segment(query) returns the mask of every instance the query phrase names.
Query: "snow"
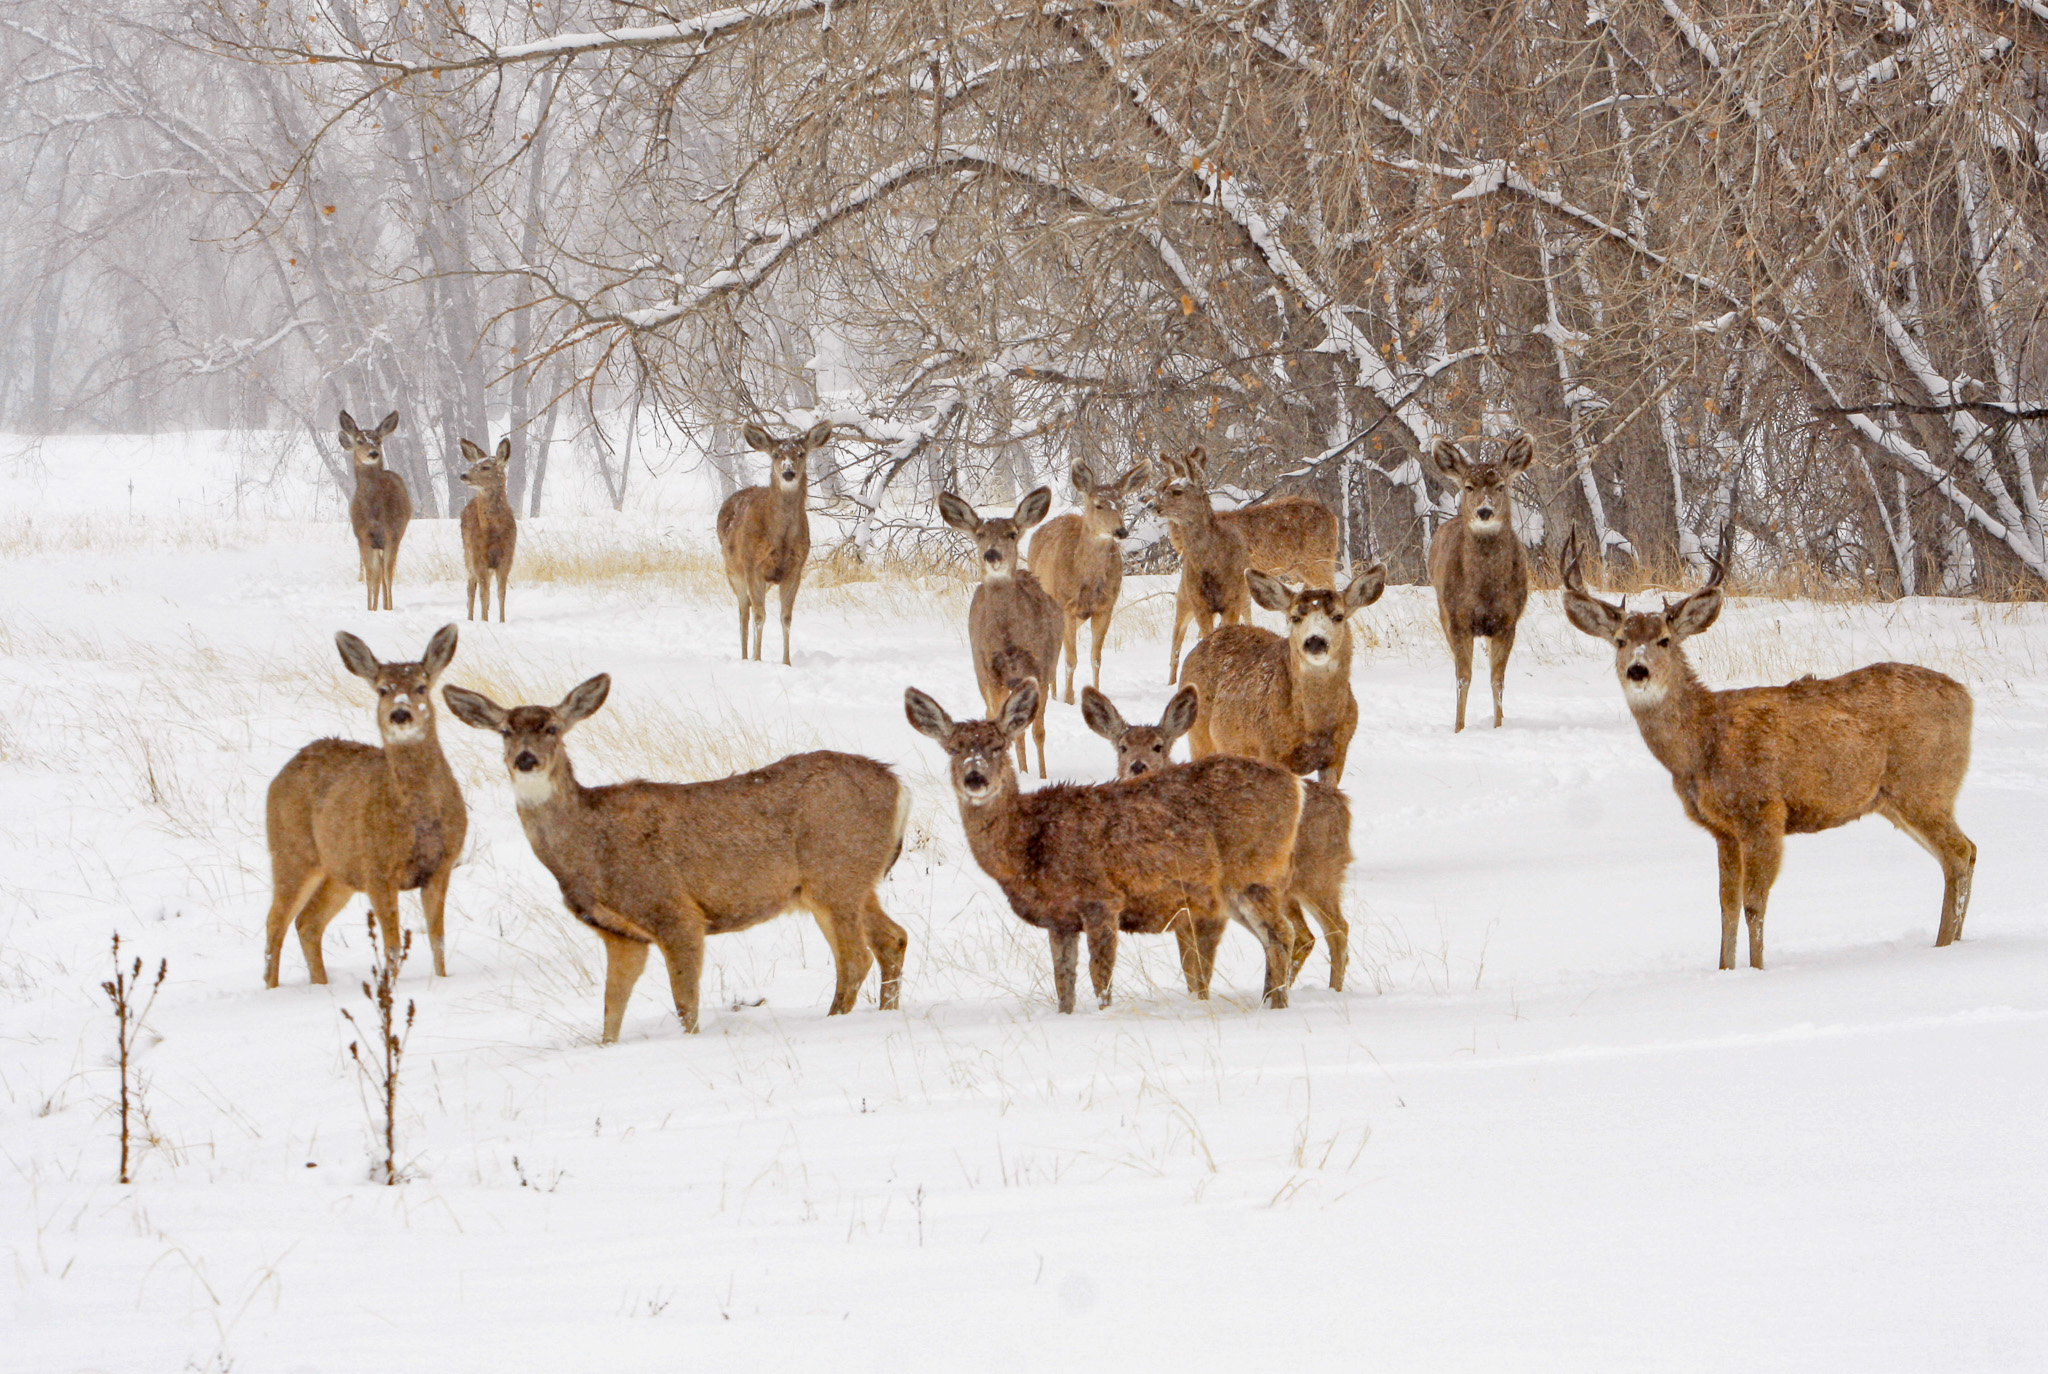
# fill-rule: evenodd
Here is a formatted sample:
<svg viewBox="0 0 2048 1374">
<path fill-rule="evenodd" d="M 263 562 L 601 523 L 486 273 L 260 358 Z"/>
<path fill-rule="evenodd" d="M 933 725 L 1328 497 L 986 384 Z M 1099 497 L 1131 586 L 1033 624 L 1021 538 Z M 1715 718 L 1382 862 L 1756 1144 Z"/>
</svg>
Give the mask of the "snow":
<svg viewBox="0 0 2048 1374">
<path fill-rule="evenodd" d="M 902 719 L 905 684 L 972 712 L 963 585 L 942 578 L 847 580 L 814 568 L 794 616 L 795 667 L 737 661 L 732 600 L 708 557 L 711 486 L 692 475 L 639 482 L 633 509 L 528 521 L 505 624 L 466 622 L 449 681 L 547 702 L 597 670 L 613 674 L 611 702 L 570 740 L 583 779 L 710 776 L 808 746 L 855 748 L 896 765 L 916 795 L 907 850 L 881 895 L 912 936 L 901 1012 L 826 1018 L 831 961 L 815 927 L 794 918 L 709 942 L 703 1034 L 679 1033 L 658 971 L 642 980 L 618 1046 L 598 1048 L 601 951 L 568 917 L 519 830 L 496 742 L 443 717 L 443 740 L 471 806 L 471 847 L 449 898 L 449 978 L 431 979 L 423 949 L 400 980 L 419 1012 L 400 1088 L 401 1187 L 372 1185 L 370 1123 L 346 1049 L 369 963 L 359 901 L 329 931 L 330 987 L 310 988 L 293 946 L 278 990 L 261 987 L 264 785 L 297 746 L 325 732 L 370 738 L 369 693 L 340 669 L 331 635 L 347 627 L 385 656 L 415 655 L 463 598 L 454 522 L 417 522 L 400 555 L 396 613 L 364 613 L 342 511 L 290 445 L 206 436 L 0 444 L 0 1142 L 9 1298 L 0 1368 L 44 1371 L 677 1368 L 1258 1367 L 1601 1370 L 2039 1368 L 2048 1357 L 2048 1147 L 2048 856 L 2048 612 L 1930 598 L 1880 606 L 1735 599 L 1694 656 L 1714 684 L 1779 681 L 1896 655 L 1961 675 L 1977 694 L 1976 758 L 1959 817 L 1982 851 L 1965 941 L 1932 949 L 1940 874 L 1921 850 L 1877 820 L 1792 842 L 1771 907 L 1768 971 L 1717 972 L 1714 857 L 1635 734 L 1604 653 L 1536 595 L 1512 661 L 1505 728 L 1451 734 L 1452 682 L 1426 588 L 1390 588 L 1354 665 L 1364 720 L 1346 778 L 1355 816 L 1352 988 L 1333 994 L 1315 954 L 1287 1012 L 1259 1011 L 1253 941 L 1227 936 L 1210 1005 L 1187 999 L 1168 939 L 1123 941 L 1112 1009 L 1055 1015 L 1044 939 L 1018 925 L 966 852 L 938 752 Z M 140 1058 L 150 1122 L 132 1186 L 116 1185 L 107 940 L 118 929 L 125 950 L 170 967 Z M 1129 578 L 1102 684 L 1130 719 L 1162 710 L 1171 582 Z M 1112 752 L 1062 703 L 1049 716 L 1052 770 L 1075 781 L 1108 777 Z"/>
</svg>

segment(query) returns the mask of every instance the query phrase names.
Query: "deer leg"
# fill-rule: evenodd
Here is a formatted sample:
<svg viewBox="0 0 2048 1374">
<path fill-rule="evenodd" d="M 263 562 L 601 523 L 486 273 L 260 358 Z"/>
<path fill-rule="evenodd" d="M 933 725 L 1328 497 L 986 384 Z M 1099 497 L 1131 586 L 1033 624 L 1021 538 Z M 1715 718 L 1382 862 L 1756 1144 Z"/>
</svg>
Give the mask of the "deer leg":
<svg viewBox="0 0 2048 1374">
<path fill-rule="evenodd" d="M 1081 914 L 1087 938 L 1091 984 L 1097 1000 L 1098 1009 L 1108 1009 L 1112 1000 L 1112 984 L 1118 937 L 1118 915 L 1105 903 L 1091 902 L 1084 906 Z"/>
<path fill-rule="evenodd" d="M 398 890 L 394 887 L 380 891 L 372 889 L 368 894 L 379 929 L 387 958 L 395 958 L 401 947 L 401 932 L 398 908 Z"/>
<path fill-rule="evenodd" d="M 790 630 L 794 604 L 800 587 L 802 573 L 800 569 L 794 571 L 778 585 L 778 599 L 782 632 L 784 666 L 790 666 Z"/>
<path fill-rule="evenodd" d="M 685 1033 L 694 1034 L 699 1030 L 699 1006 L 704 938 L 704 923 L 701 911 L 694 904 L 685 902 L 663 926 L 670 933 L 659 941 L 668 972 L 674 1004 Z"/>
<path fill-rule="evenodd" d="M 465 618 L 472 621 L 475 617 L 474 606 L 478 583 L 477 575 L 474 569 L 469 569 L 466 574 L 465 609 Z M 488 589 L 485 593 L 485 612 L 488 619 Z"/>
<path fill-rule="evenodd" d="M 1307 914 L 1300 902 L 1289 897 L 1288 911 L 1293 927 L 1290 952 L 1290 969 L 1287 982 L 1289 987 L 1294 984 L 1316 944 L 1315 936 L 1309 925 Z"/>
<path fill-rule="evenodd" d="M 860 986 L 874 961 L 858 906 L 850 913 L 836 906 L 819 905 L 812 908 L 813 915 L 832 948 L 836 973 L 835 994 L 827 1015 L 840 1015 L 850 1012 L 857 1001 Z"/>
<path fill-rule="evenodd" d="M 728 571 L 728 584 L 736 596 L 739 618 L 740 653 L 743 662 L 748 655 L 749 632 L 749 619 L 751 604 L 747 585 Z"/>
<path fill-rule="evenodd" d="M 384 603 L 387 610 L 393 609 L 393 586 L 395 578 L 396 561 L 399 553 L 402 533 L 393 535 L 390 546 L 386 553 L 384 572 Z"/>
<path fill-rule="evenodd" d="M 1175 621 L 1171 643 L 1168 684 L 1176 683 L 1186 626 L 1194 615 L 1193 608 L 1184 590 L 1176 593 Z"/>
<path fill-rule="evenodd" d="M 1045 758 L 1045 739 L 1046 733 L 1045 718 L 1048 707 L 1049 692 L 1039 698 L 1038 709 L 1033 721 L 1032 733 L 1036 748 L 1038 761 L 1038 775 L 1042 781 L 1047 777 Z"/>
<path fill-rule="evenodd" d="M 422 905 L 429 938 L 434 974 L 441 977 L 446 977 L 444 950 L 444 915 L 446 898 L 452 874 L 452 864 L 431 875 L 421 889 Z"/>
<path fill-rule="evenodd" d="M 1175 936 L 1188 992 L 1199 999 L 1207 995 L 1201 973 L 1200 944 L 1191 911 L 1184 907 L 1172 919 L 1169 924 Z"/>
<path fill-rule="evenodd" d="M 1349 925 L 1341 913 L 1341 902 L 1336 893 L 1315 896 L 1307 907 L 1322 929 L 1330 965 L 1330 988 L 1335 991 L 1342 991 L 1348 956 Z M 1296 905 L 1297 914 L 1302 910 L 1302 905 L 1297 898 Z"/>
<path fill-rule="evenodd" d="M 1488 657 L 1494 706 L 1494 728 L 1500 728 L 1503 723 L 1503 698 L 1506 670 L 1515 639 L 1515 628 L 1512 626 L 1488 639 Z"/>
<path fill-rule="evenodd" d="M 1891 805 L 1881 803 L 1878 809 L 1889 820 L 1928 851 L 1941 864 L 1944 875 L 1944 897 L 1936 943 L 1937 947 L 1945 946 L 1960 938 L 1969 898 L 1977 847 L 1959 829 L 1950 814 L 1909 814 Z"/>
<path fill-rule="evenodd" d="M 1465 725 L 1466 706 L 1471 677 L 1473 637 L 1468 633 L 1446 629 L 1453 660 L 1457 689 L 1457 700 L 1454 732 L 1462 731 Z"/>
<path fill-rule="evenodd" d="M 1271 889 L 1255 884 L 1245 888 L 1234 897 L 1241 918 L 1264 947 L 1267 965 L 1263 991 L 1264 1004 L 1274 1010 L 1288 1007 L 1287 988 L 1291 975 L 1292 928 L 1284 909 Z"/>
<path fill-rule="evenodd" d="M 896 1010 L 899 1005 L 901 978 L 907 939 L 905 930 L 885 914 L 877 896 L 870 892 L 864 903 L 864 936 L 880 968 L 879 1006 L 883 1010 Z"/>
<path fill-rule="evenodd" d="M 1061 1014 L 1071 1014 L 1075 1009 L 1075 994 L 1080 934 L 1078 929 L 1054 929 L 1049 932 L 1053 964 L 1054 980 L 1058 1009 Z"/>
<path fill-rule="evenodd" d="M 328 981 L 324 965 L 323 942 L 325 928 L 347 903 L 353 891 L 329 877 L 297 917 L 296 925 L 311 984 L 325 985 Z"/>
<path fill-rule="evenodd" d="M 1760 827 L 1741 837 L 1741 848 L 1743 871 L 1743 904 L 1748 929 L 1749 961 L 1751 968 L 1759 970 L 1764 969 L 1763 942 L 1766 910 L 1769 894 L 1781 865 L 1783 838 L 1782 829 Z"/>
<path fill-rule="evenodd" d="M 509 566 L 496 569 L 496 575 L 498 596 L 499 622 L 504 623 L 506 616 L 506 599 L 509 576 Z M 486 618 L 488 618 L 488 588 L 485 595 L 486 603 L 484 609 Z"/>
<path fill-rule="evenodd" d="M 1718 858 L 1721 919 L 1721 942 L 1719 964 L 1721 971 L 1735 968 L 1738 922 L 1743 900 L 1743 859 L 1741 845 L 1734 836 L 1715 832 Z"/>
<path fill-rule="evenodd" d="M 366 548 L 363 555 L 364 563 L 364 579 L 366 587 L 367 607 L 369 611 L 376 611 L 381 579 L 381 551 L 371 548 Z"/>
<path fill-rule="evenodd" d="M 751 657 L 758 662 L 762 657 L 762 642 L 766 621 L 767 599 L 767 584 L 765 580 L 756 578 L 749 582 L 749 598 L 752 615 L 752 632 Z"/>
<path fill-rule="evenodd" d="M 302 878 L 294 878 L 282 873 L 274 874 L 273 899 L 266 921 L 265 969 L 264 978 L 265 987 L 273 989 L 279 985 L 279 968 L 284 934 L 312 900 L 325 880 L 325 873 L 316 866 L 307 870 Z"/>
<path fill-rule="evenodd" d="M 1100 611 L 1090 618 L 1092 642 L 1091 653 L 1093 684 L 1100 691 L 1100 671 L 1104 644 L 1113 614 L 1113 607 Z M 1070 671 L 1068 702 L 1073 702 Z"/>
<path fill-rule="evenodd" d="M 1193 915 L 1194 937 L 1197 950 L 1199 985 L 1195 994 L 1201 1001 L 1209 998 L 1217 951 L 1228 920 L 1219 903 L 1212 902 L 1202 915 Z"/>
<path fill-rule="evenodd" d="M 617 1043 L 627 1003 L 647 961 L 651 944 L 598 930 L 606 948 L 607 964 L 604 998 L 604 1025 L 600 1044 Z"/>
</svg>

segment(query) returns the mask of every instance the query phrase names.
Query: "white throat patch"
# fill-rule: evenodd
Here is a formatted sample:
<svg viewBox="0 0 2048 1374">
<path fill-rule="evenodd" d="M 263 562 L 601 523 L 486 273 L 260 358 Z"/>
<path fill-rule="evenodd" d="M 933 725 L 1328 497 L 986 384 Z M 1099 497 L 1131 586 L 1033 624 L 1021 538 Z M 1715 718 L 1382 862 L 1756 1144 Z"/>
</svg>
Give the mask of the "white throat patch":
<svg viewBox="0 0 2048 1374">
<path fill-rule="evenodd" d="M 1667 696 L 1667 688 L 1664 682 L 1654 676 L 1644 681 L 1633 681 L 1624 676 L 1622 683 L 1626 699 L 1632 706 L 1650 706 L 1661 702 Z"/>
<path fill-rule="evenodd" d="M 517 804 L 521 806 L 535 806 L 544 804 L 551 800 L 555 793 L 555 787 L 550 774 L 546 770 L 537 769 L 525 772 L 512 770 L 512 782 Z"/>
<path fill-rule="evenodd" d="M 420 742 L 425 736 L 425 723 L 416 713 L 414 719 L 405 725 L 400 725 L 386 721 L 385 729 L 385 741 L 390 744 L 411 744 Z"/>
</svg>

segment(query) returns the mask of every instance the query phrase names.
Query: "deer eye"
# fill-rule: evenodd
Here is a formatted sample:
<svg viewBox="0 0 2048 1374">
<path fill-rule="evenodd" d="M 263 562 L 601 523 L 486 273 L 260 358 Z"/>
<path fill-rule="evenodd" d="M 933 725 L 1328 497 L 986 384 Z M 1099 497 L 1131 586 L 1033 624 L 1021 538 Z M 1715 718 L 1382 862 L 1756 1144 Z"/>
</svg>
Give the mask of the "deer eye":
<svg viewBox="0 0 2048 1374">
<path fill-rule="evenodd" d="M 1669 647 L 1671 643 L 1671 638 L 1667 635 L 1657 640 L 1659 647 Z"/>
<path fill-rule="evenodd" d="M 559 726 L 551 724 L 545 728 L 545 734 L 551 737 L 558 737 L 561 732 Z"/>
<path fill-rule="evenodd" d="M 1614 642 L 1618 648 L 1625 647 L 1625 636 L 1616 636 Z"/>
</svg>

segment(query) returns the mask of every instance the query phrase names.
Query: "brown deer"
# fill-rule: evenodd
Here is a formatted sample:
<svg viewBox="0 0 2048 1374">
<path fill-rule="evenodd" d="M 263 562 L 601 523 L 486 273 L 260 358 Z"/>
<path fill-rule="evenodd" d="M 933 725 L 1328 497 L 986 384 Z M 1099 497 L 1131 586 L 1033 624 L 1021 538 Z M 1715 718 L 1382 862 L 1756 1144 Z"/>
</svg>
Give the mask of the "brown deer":
<svg viewBox="0 0 2048 1374">
<path fill-rule="evenodd" d="M 820 422 L 801 435 L 778 439 L 757 423 L 744 426 L 743 437 L 752 448 L 770 454 L 770 485 L 736 490 L 721 506 L 717 519 L 717 532 L 728 582 L 738 600 L 742 660 L 748 657 L 750 616 L 752 621 L 752 659 L 760 661 L 768 584 L 777 585 L 783 641 L 783 665 L 790 665 L 790 625 L 810 546 L 807 508 L 809 454 L 829 441 L 834 426 L 829 422 Z"/>
<path fill-rule="evenodd" d="M 1210 500 L 1205 451 L 1198 446 L 1181 455 L 1163 454 L 1152 474 L 1156 488 L 1150 506 L 1168 520 L 1171 540 L 1182 561 L 1168 682 L 1176 681 L 1186 624 L 1195 621 L 1199 638 L 1206 638 L 1218 621 L 1226 625 L 1248 622 L 1250 615 L 1241 573 L 1256 565 L 1324 587 L 1335 583 L 1336 517 L 1326 506 L 1309 498 L 1285 497 L 1230 512 L 1216 512 Z"/>
<path fill-rule="evenodd" d="M 272 779 L 266 798 L 266 832 L 272 867 L 273 897 L 266 921 L 265 986 L 277 987 L 283 937 L 295 922 L 311 983 L 327 983 L 321 943 L 325 927 L 357 891 L 368 895 L 388 951 L 399 947 L 397 900 L 401 890 L 420 890 L 436 975 L 445 976 L 444 909 L 450 878 L 466 838 L 466 807 L 438 740 L 431 688 L 454 656 L 458 630 L 451 623 L 432 636 L 421 661 L 381 663 L 359 638 L 342 631 L 335 640 L 346 669 L 374 685 L 381 748 L 338 738 L 319 739 L 298 751 Z"/>
<path fill-rule="evenodd" d="M 1027 680 L 1005 703 L 997 719 L 955 723 L 934 699 L 912 687 L 905 694 L 906 715 L 915 729 L 939 742 L 950 758 L 950 774 L 967 837 L 978 864 L 1001 888 L 1018 918 L 1049 933 L 1059 1011 L 1074 1011 L 1079 940 L 1087 935 L 1091 981 L 1100 1008 L 1108 1007 L 1119 930 L 1160 931 L 1184 908 L 1192 919 L 1195 950 L 1214 951 L 1225 922 L 1234 915 L 1251 929 L 1265 950 L 1264 1003 L 1285 1008 L 1292 965 L 1293 927 L 1277 894 L 1285 889 L 1300 809 L 1301 783 L 1284 771 L 1238 757 L 1219 757 L 1118 782 L 1089 786 L 1061 784 L 1021 794 L 1009 748 L 1036 716 L 1040 705 L 1037 680 Z M 1183 940 L 1184 969 L 1193 995 L 1206 999 L 1214 960 L 1190 968 Z"/>
<path fill-rule="evenodd" d="M 1688 817 L 1714 835 L 1718 851 L 1722 929 L 1720 968 L 1734 968 L 1738 911 L 1746 917 L 1751 967 L 1762 969 L 1766 903 L 1781 863 L 1784 836 L 1831 829 L 1876 812 L 1926 848 L 1943 867 L 1945 890 L 1936 944 L 1942 947 L 1961 937 L 1977 850 L 1956 824 L 1953 807 L 1969 763 L 1973 706 L 1968 689 L 1942 673 L 1911 664 L 1881 662 L 1827 680 L 1808 676 L 1783 686 L 1713 691 L 1697 679 L 1682 649 L 1684 640 L 1711 628 L 1720 613 L 1728 543 L 1700 590 L 1658 611 L 1630 613 L 1585 591 L 1575 531 L 1562 554 L 1564 608 L 1574 627 L 1613 643 L 1622 693 L 1652 754 L 1669 772 Z"/>
<path fill-rule="evenodd" d="M 1312 915 L 1324 931 L 1330 960 L 1332 990 L 1342 990 L 1347 958 L 1349 928 L 1342 912 L 1343 881 L 1351 859 L 1349 801 L 1334 787 L 1311 781 L 1304 784 L 1300 819 L 1292 859 L 1292 874 L 1285 896 L 1294 925 L 1290 986 L 1316 943 L 1303 914 Z M 1083 688 L 1081 707 L 1086 724 L 1116 748 L 1119 781 L 1175 766 L 1170 757 L 1174 742 L 1192 726 L 1198 710 L 1198 689 L 1188 685 L 1175 694 L 1158 725 L 1128 725 L 1109 698 L 1093 688 Z M 1175 925 L 1176 935 L 1183 935 L 1183 961 L 1187 963 L 1186 922 Z"/>
<path fill-rule="evenodd" d="M 978 686 L 992 719 L 1027 679 L 1052 683 L 1060 651 L 1063 617 L 1061 609 L 1031 571 L 1018 568 L 1019 546 L 1023 534 L 1043 519 L 1050 503 L 1050 490 L 1041 486 L 1026 495 L 1011 517 L 982 518 L 961 497 L 942 491 L 937 502 L 944 522 L 974 539 L 982 578 L 969 607 L 969 637 Z M 1038 777 L 1046 778 L 1044 714 L 1049 693 L 1034 696 L 1038 707 L 1031 727 L 1038 751 Z M 1018 770 L 1029 767 L 1022 735 L 1016 741 Z"/>
<path fill-rule="evenodd" d="M 401 476 L 385 467 L 382 444 L 398 426 L 399 414 L 394 409 L 374 430 L 362 431 L 345 409 L 339 413 L 339 445 L 352 456 L 356 485 L 350 506 L 351 526 L 358 545 L 363 579 L 367 585 L 368 610 L 377 610 L 380 592 L 384 609 L 393 609 L 392 587 L 398 550 L 414 511 L 408 487 Z"/>
<path fill-rule="evenodd" d="M 1144 478 L 1143 468 L 1136 466 L 1116 481 L 1097 483 L 1085 461 L 1075 461 L 1072 471 L 1074 489 L 1082 504 L 1080 512 L 1061 515 L 1046 523 L 1031 540 L 1030 568 L 1063 612 L 1062 646 L 1066 664 L 1065 703 L 1074 704 L 1073 680 L 1078 663 L 1078 630 L 1083 621 L 1090 623 L 1092 636 L 1092 665 L 1095 686 L 1099 688 L 1103 644 L 1118 600 L 1122 578 L 1121 541 L 1128 536 L 1123 509 L 1127 496 Z M 1050 673 L 1045 680 L 1049 695 L 1056 680 Z"/>
<path fill-rule="evenodd" d="M 1262 760 L 1335 786 L 1340 783 L 1359 712 L 1350 682 L 1352 646 L 1348 617 L 1379 599 L 1387 585 L 1384 567 L 1377 564 L 1357 574 L 1341 592 L 1316 586 L 1296 591 L 1257 568 L 1243 573 L 1251 595 L 1266 609 L 1286 613 L 1287 638 L 1250 624 L 1225 627 L 1195 646 L 1182 669 L 1182 681 L 1200 688 L 1200 709 L 1188 736 L 1194 759 L 1226 752 Z"/>
<path fill-rule="evenodd" d="M 569 913 L 598 932 L 608 952 L 602 1043 L 616 1042 L 630 994 L 645 966 L 650 945 L 659 946 L 666 962 L 675 1007 L 685 1032 L 697 1032 L 704 938 L 741 931 L 791 911 L 809 911 L 832 947 L 838 977 L 830 1015 L 851 1012 L 870 966 L 881 964 L 880 1007 L 897 1007 L 907 935 L 881 908 L 876 889 L 899 855 L 909 811 L 909 793 L 885 765 L 868 758 L 825 750 L 789 756 L 758 770 L 718 780 L 683 784 L 638 781 L 586 788 L 577 781 L 563 741 L 568 731 L 602 707 L 611 681 L 602 673 L 577 686 L 559 705 L 502 707 L 478 693 L 451 685 L 443 694 L 451 711 L 468 725 L 500 734 L 519 816 L 535 855 L 554 874 Z"/>
<path fill-rule="evenodd" d="M 506 589 L 517 540 L 517 516 L 508 498 L 506 484 L 511 445 L 509 437 L 502 440 L 492 456 L 467 439 L 461 440 L 461 450 L 471 466 L 461 475 L 461 482 L 476 489 L 477 495 L 461 510 L 460 526 L 467 577 L 466 600 L 467 618 L 475 618 L 475 601 L 481 596 L 484 619 L 488 620 L 492 577 L 496 579 L 500 622 L 504 622 Z"/>
<path fill-rule="evenodd" d="M 1498 461 L 1471 463 L 1456 442 L 1440 437 L 1430 451 L 1434 465 L 1459 491 L 1459 514 L 1434 532 L 1427 562 L 1437 598 L 1441 625 L 1453 657 L 1457 686 L 1456 731 L 1463 730 L 1471 674 L 1474 637 L 1487 638 L 1496 728 L 1503 724 L 1502 702 L 1506 669 L 1529 588 L 1529 562 L 1524 546 L 1512 526 L 1512 482 L 1533 460 L 1533 445 L 1527 434 L 1516 434 Z"/>
</svg>

